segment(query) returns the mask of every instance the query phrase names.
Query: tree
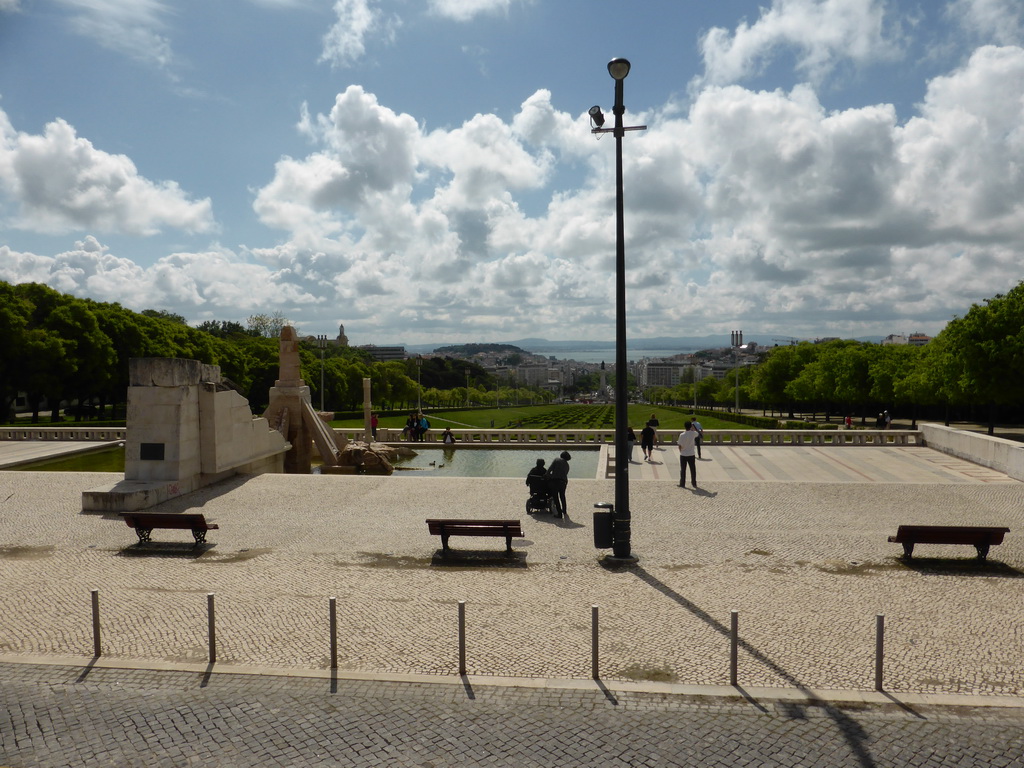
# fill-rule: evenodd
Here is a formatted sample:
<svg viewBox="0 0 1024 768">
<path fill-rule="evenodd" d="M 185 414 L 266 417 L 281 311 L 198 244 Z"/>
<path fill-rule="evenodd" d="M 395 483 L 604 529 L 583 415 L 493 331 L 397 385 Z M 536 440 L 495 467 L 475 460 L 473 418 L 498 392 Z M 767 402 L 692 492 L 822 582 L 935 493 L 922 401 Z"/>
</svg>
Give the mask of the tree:
<svg viewBox="0 0 1024 768">
<path fill-rule="evenodd" d="M 187 319 L 181 315 L 166 310 L 144 309 L 139 313 L 143 316 L 156 319 L 167 320 L 182 325 L 187 325 Z"/>
<path fill-rule="evenodd" d="M 249 330 L 244 326 L 239 323 L 232 321 L 226 321 L 208 320 L 196 326 L 197 330 L 207 333 L 216 337 L 225 339 L 237 336 L 254 336 L 261 335 Z"/>
<path fill-rule="evenodd" d="M 995 410 L 998 405 L 1018 404 L 1024 394 L 1024 281 L 1004 295 L 1000 294 L 987 300 L 984 305 L 974 304 L 965 316 L 954 318 L 932 343 L 941 338 L 940 346 L 947 352 L 943 357 L 944 366 L 953 377 L 960 391 L 989 406 L 988 433 L 994 434 Z"/>
<path fill-rule="evenodd" d="M 804 366 L 816 358 L 817 352 L 814 345 L 806 341 L 799 344 L 779 346 L 772 349 L 763 363 L 758 366 L 750 385 L 750 391 L 753 398 L 781 410 L 783 405 L 788 405 L 790 419 L 794 417 L 791 400 L 786 389 L 787 385 L 797 377 Z"/>
<path fill-rule="evenodd" d="M 285 326 L 290 324 L 280 311 L 276 311 L 270 315 L 262 313 L 252 315 L 246 320 L 248 333 L 269 338 L 279 338 L 282 330 Z"/>
</svg>

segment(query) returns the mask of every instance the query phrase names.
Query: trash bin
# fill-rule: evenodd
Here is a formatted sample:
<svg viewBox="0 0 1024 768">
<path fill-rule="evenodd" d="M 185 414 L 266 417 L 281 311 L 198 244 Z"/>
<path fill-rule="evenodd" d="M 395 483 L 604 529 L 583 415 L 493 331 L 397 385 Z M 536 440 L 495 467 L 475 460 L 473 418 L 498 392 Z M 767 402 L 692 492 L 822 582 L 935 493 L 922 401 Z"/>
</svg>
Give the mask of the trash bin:
<svg viewBox="0 0 1024 768">
<path fill-rule="evenodd" d="M 594 526 L 594 544 L 595 548 L 605 549 L 613 547 L 613 526 L 614 506 L 608 502 L 594 505 L 601 510 L 593 512 Z"/>
</svg>

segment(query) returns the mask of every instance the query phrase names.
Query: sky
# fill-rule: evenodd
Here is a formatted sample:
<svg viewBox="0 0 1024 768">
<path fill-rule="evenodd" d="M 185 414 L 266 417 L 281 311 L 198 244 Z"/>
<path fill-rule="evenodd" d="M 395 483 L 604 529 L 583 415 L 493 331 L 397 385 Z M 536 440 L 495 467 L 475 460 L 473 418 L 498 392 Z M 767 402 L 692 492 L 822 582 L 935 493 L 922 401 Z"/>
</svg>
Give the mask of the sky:
<svg viewBox="0 0 1024 768">
<path fill-rule="evenodd" d="M 303 333 L 335 336 L 341 323 L 352 344 L 431 344 L 522 339 L 609 340 L 615 336 L 615 137 L 592 134 L 588 108 L 600 105 L 610 123 L 615 90 L 606 63 L 623 56 L 633 65 L 624 83 L 625 126 L 648 126 L 622 138 L 628 335 L 632 338 L 698 336 L 745 329 L 745 338 L 936 334 L 951 318 L 1021 282 L 1024 239 L 1024 3 L 1009 0 L 334 0 L 0 0 L 0 281 L 43 283 L 75 296 L 180 314 L 193 324 L 280 313 Z"/>
</svg>

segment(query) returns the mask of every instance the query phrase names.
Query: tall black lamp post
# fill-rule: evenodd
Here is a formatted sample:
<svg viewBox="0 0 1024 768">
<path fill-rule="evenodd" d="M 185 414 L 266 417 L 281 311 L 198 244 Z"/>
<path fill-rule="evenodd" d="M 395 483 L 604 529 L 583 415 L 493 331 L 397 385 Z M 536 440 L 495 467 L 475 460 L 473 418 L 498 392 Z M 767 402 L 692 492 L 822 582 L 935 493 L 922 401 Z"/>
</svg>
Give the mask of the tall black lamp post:
<svg viewBox="0 0 1024 768">
<path fill-rule="evenodd" d="M 605 118 L 599 106 L 592 107 L 589 112 L 593 125 L 592 134 L 614 133 L 616 143 L 616 291 L 615 436 L 615 493 L 612 555 L 606 559 L 613 564 L 629 564 L 637 562 L 637 557 L 631 553 L 631 515 L 629 503 L 629 475 L 627 430 L 629 425 L 628 412 L 627 348 L 625 303 L 626 297 L 622 149 L 622 139 L 625 131 L 644 130 L 646 126 L 623 127 L 623 82 L 630 70 L 630 62 L 623 58 L 614 58 L 607 64 L 608 72 L 615 81 L 614 104 L 614 127 L 610 129 L 603 128 Z"/>
</svg>

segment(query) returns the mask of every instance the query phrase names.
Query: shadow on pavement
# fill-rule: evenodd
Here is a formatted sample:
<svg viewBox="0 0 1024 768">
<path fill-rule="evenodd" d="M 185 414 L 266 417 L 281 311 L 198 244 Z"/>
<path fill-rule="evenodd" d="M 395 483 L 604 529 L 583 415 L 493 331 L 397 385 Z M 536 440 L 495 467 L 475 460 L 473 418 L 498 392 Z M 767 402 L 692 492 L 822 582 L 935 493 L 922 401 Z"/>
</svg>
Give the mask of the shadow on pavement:
<svg viewBox="0 0 1024 768">
<path fill-rule="evenodd" d="M 197 546 L 193 543 L 180 542 L 151 542 L 147 543 L 136 543 L 121 550 L 117 553 L 117 557 L 150 557 L 188 559 L 197 559 L 214 546 L 213 544 L 202 544 Z"/>
<path fill-rule="evenodd" d="M 859 766 L 863 768 L 874 768 L 877 764 L 868 750 L 869 736 L 857 721 L 837 707 L 819 699 L 790 672 L 782 667 L 766 653 L 740 638 L 737 644 L 752 657 L 766 666 L 809 699 L 811 705 L 819 708 L 831 718 L 847 742 Z M 731 630 L 697 605 L 662 582 L 642 567 L 637 566 L 630 569 L 639 579 L 671 599 L 724 637 L 731 638 Z M 797 710 L 800 705 L 789 704 L 783 714 L 790 717 L 804 717 L 802 708 Z M 745 697 L 749 702 L 752 697 Z"/>
<path fill-rule="evenodd" d="M 459 550 L 450 550 L 446 553 L 442 550 L 436 550 L 431 559 L 431 566 L 459 568 L 499 568 L 524 569 L 528 567 L 526 561 L 527 553 L 516 551 L 510 554 L 504 551 L 486 550 Z"/>
<path fill-rule="evenodd" d="M 973 577 L 981 576 L 1007 578 L 1024 578 L 1024 572 L 1002 562 L 990 560 L 980 560 L 976 558 L 932 558 L 916 556 L 910 559 L 901 556 L 896 558 L 896 562 L 908 569 L 926 575 L 958 576 Z"/>
</svg>

